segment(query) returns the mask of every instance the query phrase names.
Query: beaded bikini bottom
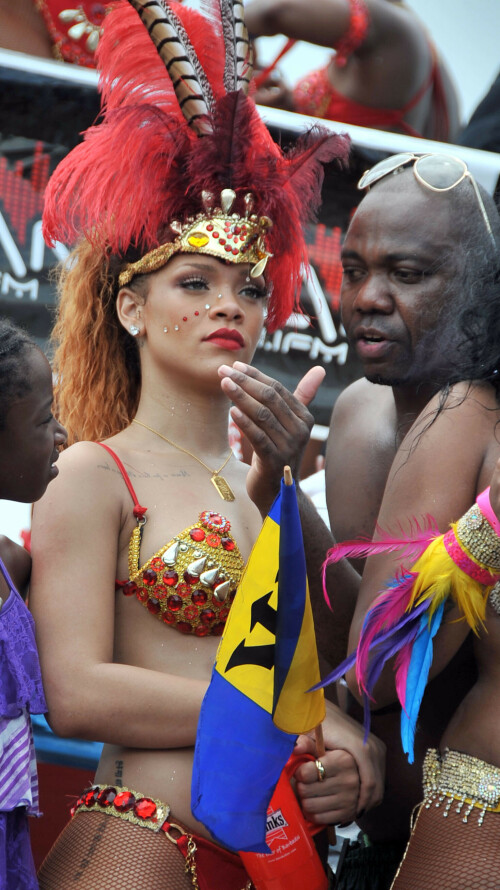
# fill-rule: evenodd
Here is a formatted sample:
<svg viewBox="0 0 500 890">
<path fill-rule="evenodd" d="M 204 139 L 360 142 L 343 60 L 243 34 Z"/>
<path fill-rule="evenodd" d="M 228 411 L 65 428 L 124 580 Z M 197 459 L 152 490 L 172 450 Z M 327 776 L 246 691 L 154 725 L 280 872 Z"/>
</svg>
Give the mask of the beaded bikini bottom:
<svg viewBox="0 0 500 890">
<path fill-rule="evenodd" d="M 436 749 L 428 749 L 423 765 L 424 805 L 428 810 L 433 804 L 438 807 L 446 801 L 442 815 L 447 816 L 455 801 L 457 802 L 456 812 L 460 814 L 463 810 L 462 821 L 466 823 L 474 808 L 479 808 L 478 824 L 482 825 L 486 812 L 500 813 L 500 768 L 468 755 L 447 748 L 441 755 Z"/>
<path fill-rule="evenodd" d="M 222 887 L 236 887 L 240 890 L 252 890 L 252 884 L 247 878 L 241 860 L 238 856 L 201 837 L 189 833 L 185 827 L 170 820 L 170 806 L 156 798 L 146 797 L 128 788 L 97 784 L 84 791 L 70 812 L 72 816 L 87 812 L 99 812 L 145 828 L 158 834 L 162 834 L 179 849 L 185 860 L 185 872 L 189 876 L 194 890 L 203 890 L 206 884 L 202 877 L 205 869 L 213 871 L 214 865 L 218 870 Z M 197 866 L 202 870 L 200 875 Z"/>
</svg>

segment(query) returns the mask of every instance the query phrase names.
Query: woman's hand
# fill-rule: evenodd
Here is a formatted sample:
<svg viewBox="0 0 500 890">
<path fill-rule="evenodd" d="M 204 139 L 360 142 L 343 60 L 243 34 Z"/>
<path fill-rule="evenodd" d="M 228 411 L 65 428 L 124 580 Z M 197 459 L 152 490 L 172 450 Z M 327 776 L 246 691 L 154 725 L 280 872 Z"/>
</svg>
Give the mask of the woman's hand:
<svg viewBox="0 0 500 890">
<path fill-rule="evenodd" d="M 365 745 L 363 727 L 335 706 L 328 703 L 327 716 L 323 724 L 323 729 L 326 753 L 319 757 L 325 770 L 325 778 L 321 782 L 315 762 L 311 762 L 301 765 L 295 773 L 298 794 L 305 817 L 318 824 L 336 824 L 353 822 L 362 812 L 379 804 L 383 797 L 385 773 L 385 744 L 370 733 Z M 297 742 L 295 753 L 310 753 L 317 757 L 316 745 L 313 736 L 301 735 Z"/>
</svg>

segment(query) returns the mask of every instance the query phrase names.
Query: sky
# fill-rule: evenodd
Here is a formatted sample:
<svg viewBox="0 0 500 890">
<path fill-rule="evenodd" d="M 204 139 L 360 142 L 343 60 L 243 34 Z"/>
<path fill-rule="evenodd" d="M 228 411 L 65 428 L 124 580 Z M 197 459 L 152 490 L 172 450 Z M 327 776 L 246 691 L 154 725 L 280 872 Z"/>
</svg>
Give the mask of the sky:
<svg viewBox="0 0 500 890">
<path fill-rule="evenodd" d="M 487 91 L 496 74 L 500 71 L 500 0 L 420 0 L 407 0 L 407 5 L 411 7 L 426 26 L 438 49 L 447 63 L 459 94 L 462 120 L 467 121 L 476 106 Z M 291 82 L 329 58 L 329 50 L 298 42 L 280 64 L 280 71 Z M 265 63 L 275 56 L 284 43 L 282 37 L 264 38 L 259 41 L 259 57 Z"/>
</svg>

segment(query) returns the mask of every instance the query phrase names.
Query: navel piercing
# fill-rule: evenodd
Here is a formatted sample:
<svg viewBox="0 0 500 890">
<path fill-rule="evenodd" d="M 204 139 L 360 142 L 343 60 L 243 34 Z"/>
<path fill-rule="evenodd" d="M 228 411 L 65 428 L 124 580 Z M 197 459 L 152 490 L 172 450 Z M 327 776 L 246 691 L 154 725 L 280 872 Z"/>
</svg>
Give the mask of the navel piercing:
<svg viewBox="0 0 500 890">
<path fill-rule="evenodd" d="M 210 309 L 210 304 L 206 303 L 208 304 L 205 304 L 205 309 L 208 310 Z"/>
<path fill-rule="evenodd" d="M 164 334 L 165 333 L 168 333 L 168 328 L 166 325 L 163 329 Z"/>
<path fill-rule="evenodd" d="M 136 325 L 135 324 L 131 324 L 129 329 L 132 336 L 135 337 L 140 333 L 140 328 Z"/>
<path fill-rule="evenodd" d="M 222 293 L 220 293 L 217 295 L 217 299 L 220 299 L 218 300 L 222 299 Z"/>
</svg>

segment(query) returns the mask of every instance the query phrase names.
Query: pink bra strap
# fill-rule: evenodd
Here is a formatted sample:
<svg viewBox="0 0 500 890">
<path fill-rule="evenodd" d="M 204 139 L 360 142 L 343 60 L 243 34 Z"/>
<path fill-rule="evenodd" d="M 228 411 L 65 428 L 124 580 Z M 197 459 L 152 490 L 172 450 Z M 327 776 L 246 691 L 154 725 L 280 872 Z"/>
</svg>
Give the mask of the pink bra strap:
<svg viewBox="0 0 500 890">
<path fill-rule="evenodd" d="M 114 460 L 117 465 L 134 502 L 133 514 L 138 520 L 143 519 L 148 508 L 140 505 L 136 494 L 126 470 L 122 462 L 116 453 L 107 445 L 102 442 L 98 442 L 97 444 L 104 448 Z"/>
</svg>

